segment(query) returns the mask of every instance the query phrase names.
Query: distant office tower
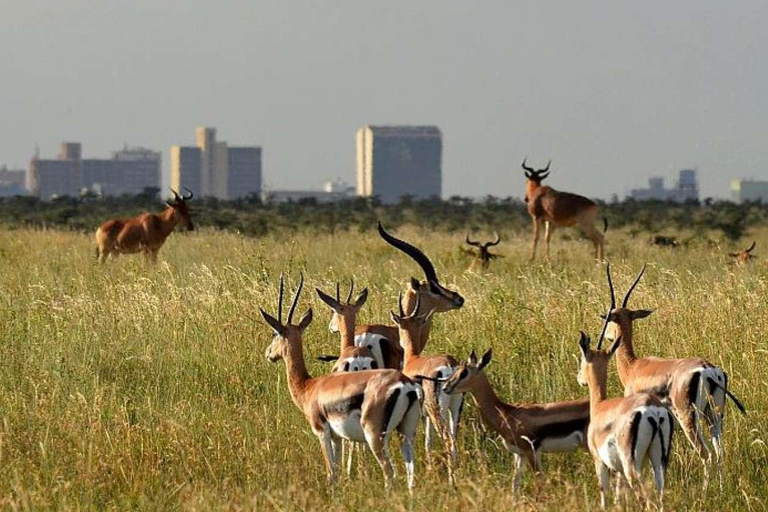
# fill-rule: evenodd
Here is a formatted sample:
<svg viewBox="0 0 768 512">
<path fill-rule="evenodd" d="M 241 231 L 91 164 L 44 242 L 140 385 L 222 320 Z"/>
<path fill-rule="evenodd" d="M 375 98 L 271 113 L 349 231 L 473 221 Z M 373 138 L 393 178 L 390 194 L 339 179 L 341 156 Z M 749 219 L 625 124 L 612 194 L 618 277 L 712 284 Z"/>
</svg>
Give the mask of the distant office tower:
<svg viewBox="0 0 768 512">
<path fill-rule="evenodd" d="M 26 195 L 28 192 L 26 188 L 26 170 L 10 169 L 4 165 L 0 167 L 0 196 L 5 196 Z"/>
<path fill-rule="evenodd" d="M 683 202 L 699 200 L 699 193 L 696 170 L 679 170 L 679 176 L 675 187 L 670 189 L 664 188 L 664 179 L 660 177 L 653 177 L 649 179 L 649 188 L 632 189 L 629 196 L 637 200 L 651 200 Z"/>
<path fill-rule="evenodd" d="M 768 203 L 768 181 L 760 181 L 748 179 L 742 179 L 738 180 L 734 180 L 731 185 L 732 197 L 732 201 L 739 203 L 760 201 L 764 203 Z"/>
<path fill-rule="evenodd" d="M 161 171 L 161 153 L 143 148 L 127 148 L 114 152 L 109 159 L 82 159 L 82 144 L 73 142 L 66 142 L 61 145 L 60 153 L 57 159 L 41 159 L 36 155 L 31 161 L 27 176 L 27 187 L 33 195 L 46 199 L 57 196 L 76 196 L 84 189 L 97 190 L 104 195 L 138 194 L 150 187 L 159 187 Z"/>
<path fill-rule="evenodd" d="M 216 141 L 216 128 L 198 127 L 196 131 L 196 147 L 176 146 L 171 147 L 171 187 L 177 189 L 186 187 L 203 197 L 208 196 L 226 200 L 260 193 L 262 168 L 260 147 L 229 147 L 225 141 Z"/>
<path fill-rule="evenodd" d="M 436 126 L 364 126 L 357 131 L 357 192 L 359 196 L 375 196 L 385 203 L 397 203 L 404 195 L 418 198 L 441 197 L 442 134 Z"/>
</svg>

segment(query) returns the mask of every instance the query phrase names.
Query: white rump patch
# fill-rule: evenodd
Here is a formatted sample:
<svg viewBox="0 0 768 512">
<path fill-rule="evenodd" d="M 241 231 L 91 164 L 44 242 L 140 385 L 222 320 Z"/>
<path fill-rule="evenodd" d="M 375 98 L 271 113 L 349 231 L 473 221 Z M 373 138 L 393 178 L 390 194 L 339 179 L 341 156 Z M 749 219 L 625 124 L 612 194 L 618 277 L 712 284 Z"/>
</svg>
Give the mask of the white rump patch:
<svg viewBox="0 0 768 512">
<path fill-rule="evenodd" d="M 374 359 L 370 357 L 350 357 L 338 362 L 336 367 L 336 371 L 341 372 L 353 372 L 371 370 L 373 365 Z"/>
<path fill-rule="evenodd" d="M 381 341 L 386 339 L 385 337 L 377 334 L 369 333 L 364 333 L 355 336 L 355 341 L 354 339 L 355 346 L 362 347 L 367 347 L 371 352 L 376 361 L 379 370 L 385 368 L 383 353 L 381 346 Z"/>
</svg>

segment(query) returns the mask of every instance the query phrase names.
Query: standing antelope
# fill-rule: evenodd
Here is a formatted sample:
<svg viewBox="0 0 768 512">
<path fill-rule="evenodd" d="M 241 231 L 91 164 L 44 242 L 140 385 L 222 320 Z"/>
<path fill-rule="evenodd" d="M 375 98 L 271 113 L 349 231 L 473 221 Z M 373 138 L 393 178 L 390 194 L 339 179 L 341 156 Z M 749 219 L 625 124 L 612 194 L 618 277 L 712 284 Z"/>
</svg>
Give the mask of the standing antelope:
<svg viewBox="0 0 768 512">
<path fill-rule="evenodd" d="M 498 245 L 501 241 L 498 233 L 494 233 L 495 237 L 495 240 L 484 243 L 471 240 L 468 232 L 465 241 L 469 245 L 477 248 L 477 253 L 470 250 L 464 250 L 469 255 L 474 256 L 474 259 L 467 270 L 473 270 L 478 267 L 486 271 L 489 267 L 491 259 L 492 260 L 503 256 L 489 252 L 490 247 Z"/>
<path fill-rule="evenodd" d="M 390 433 L 395 429 L 402 433 L 401 449 L 405 462 L 409 489 L 413 489 L 414 479 L 413 441 L 421 414 L 421 391 L 419 386 L 396 370 L 373 370 L 344 373 L 333 373 L 313 378 L 306 370 L 301 337 L 312 320 L 312 309 L 307 311 L 297 325 L 291 324 L 303 284 L 302 276 L 288 314 L 286 323 L 282 324 L 282 309 L 284 286 L 281 274 L 277 320 L 260 308 L 263 318 L 274 332 L 274 337 L 264 356 L 271 362 L 285 359 L 288 385 L 293 402 L 303 413 L 321 444 L 329 481 L 334 483 L 341 452 L 341 439 L 367 443 L 384 472 L 386 487 L 391 484 L 393 472 L 387 448 Z"/>
<path fill-rule="evenodd" d="M 663 504 L 664 479 L 671 449 L 673 426 L 672 415 L 656 396 L 648 393 L 637 393 L 611 399 L 607 399 L 608 362 L 621 343 L 621 338 L 617 339 L 608 350 L 601 350 L 608 321 L 606 320 L 595 350 L 590 349 L 590 338 L 582 331 L 579 343 L 582 357 L 577 379 L 580 385 L 589 387 L 590 422 L 587 433 L 587 443 L 594 462 L 600 488 L 601 508 L 605 509 L 610 474 L 611 470 L 617 474 L 616 497 L 617 502 L 623 480 L 632 489 L 636 480 L 640 483 L 640 496 L 644 497 L 641 477 L 645 461 L 649 459 L 652 466 L 659 503 Z"/>
<path fill-rule="evenodd" d="M 604 218 L 604 229 L 603 234 L 596 228 L 598 205 L 593 201 L 583 196 L 571 193 L 558 191 L 541 183 L 549 174 L 550 161 L 546 168 L 538 170 L 526 166 L 526 159 L 522 164 L 527 179 L 525 200 L 528 211 L 533 220 L 533 243 L 531 255 L 531 261 L 535 259 L 539 235 L 539 224 L 543 219 L 545 227 L 546 258 L 549 258 L 550 239 L 555 226 L 569 227 L 574 226 L 579 226 L 593 243 L 595 248 L 595 256 L 598 262 L 603 260 L 604 233 L 607 229 L 607 219 Z"/>
<path fill-rule="evenodd" d="M 379 222 L 378 231 L 381 237 L 389 244 L 411 257 L 422 269 L 425 275 L 425 280 L 419 281 L 412 277 L 405 295 L 402 299 L 400 306 L 406 310 L 412 310 L 418 296 L 423 311 L 445 312 L 461 308 L 464 303 L 464 299 L 460 294 L 441 285 L 437 276 L 435 268 L 427 256 L 417 248 L 412 245 L 389 234 Z M 384 367 L 398 369 L 402 368 L 403 354 L 399 344 L 399 331 L 396 325 L 369 324 L 357 327 L 355 331 L 355 344 L 369 347 L 378 361 L 383 361 Z M 420 353 L 428 338 L 432 321 L 431 316 L 422 330 L 417 349 Z"/>
<path fill-rule="evenodd" d="M 606 320 L 609 324 L 607 335 L 608 341 L 622 339 L 617 358 L 618 373 L 626 395 L 641 392 L 653 393 L 671 405 L 672 410 L 688 440 L 704 463 L 705 475 L 705 485 L 708 480 L 711 455 L 700 428 L 701 418 L 708 426 L 719 470 L 722 456 L 721 434 L 726 396 L 730 397 L 741 412 L 745 413 L 744 407 L 728 389 L 728 377 L 722 369 L 699 357 L 680 359 L 670 359 L 655 357 L 637 358 L 634 351 L 633 322 L 651 315 L 652 310 L 632 310 L 628 308 L 629 298 L 645 272 L 645 264 L 622 301 L 621 307 L 617 308 L 609 264 L 606 271 L 611 297 L 611 305 Z"/>
<path fill-rule="evenodd" d="M 194 228 L 186 202 L 193 198 L 193 193 L 187 188 L 187 194 L 181 196 L 172 188 L 174 197 L 172 201 L 166 201 L 167 207 L 162 213 L 158 214 L 143 213 L 135 217 L 123 220 L 115 219 L 104 222 L 97 230 L 95 236 L 97 245 L 96 255 L 100 263 L 105 262 L 109 255 L 127 254 L 143 252 L 149 261 L 155 262 L 160 249 L 177 224 L 182 223 L 191 232 Z"/>
<path fill-rule="evenodd" d="M 749 263 L 751 259 L 756 257 L 751 253 L 757 244 L 754 240 L 752 244 L 749 248 L 733 253 L 729 253 L 729 257 L 735 258 L 735 263 L 738 265 L 743 265 Z"/>
<path fill-rule="evenodd" d="M 527 404 L 505 403 L 496 394 L 483 370 L 491 360 L 493 350 L 489 349 L 478 362 L 474 349 L 470 354 L 467 362 L 460 364 L 443 387 L 444 392 L 450 394 L 470 392 L 473 396 L 484 423 L 501 437 L 505 448 L 514 455 L 513 490 L 517 490 L 524 466 L 524 461 L 535 473 L 541 470 L 540 454 L 550 452 L 570 452 L 586 446 L 586 435 L 589 422 L 589 399 L 539 404 Z"/>
</svg>

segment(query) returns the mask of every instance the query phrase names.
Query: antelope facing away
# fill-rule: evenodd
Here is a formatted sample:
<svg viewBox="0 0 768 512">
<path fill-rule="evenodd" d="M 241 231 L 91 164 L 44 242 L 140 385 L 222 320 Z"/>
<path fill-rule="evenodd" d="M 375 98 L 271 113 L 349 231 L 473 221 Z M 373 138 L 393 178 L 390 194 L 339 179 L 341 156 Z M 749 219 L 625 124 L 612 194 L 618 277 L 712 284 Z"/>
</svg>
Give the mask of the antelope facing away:
<svg viewBox="0 0 768 512">
<path fill-rule="evenodd" d="M 579 342 L 582 356 L 577 379 L 580 385 L 589 387 L 590 403 L 590 422 L 587 434 L 587 443 L 594 462 L 600 488 L 601 508 L 605 509 L 610 473 L 617 473 L 616 502 L 623 482 L 633 489 L 636 479 L 640 484 L 640 496 L 644 497 L 641 477 L 645 461 L 649 460 L 652 466 L 659 503 L 663 503 L 664 479 L 671 449 L 673 426 L 673 416 L 657 397 L 648 393 L 637 393 L 611 399 L 607 398 L 608 362 L 621 343 L 621 338 L 617 339 L 608 350 L 601 350 L 607 324 L 606 320 L 595 351 L 590 348 L 590 339 L 582 330 Z"/>
<path fill-rule="evenodd" d="M 191 232 L 194 228 L 186 202 L 193 198 L 193 193 L 186 188 L 186 195 L 180 196 L 175 190 L 171 190 L 174 196 L 172 201 L 166 201 L 167 208 L 160 214 L 143 213 L 130 219 L 115 219 L 104 222 L 96 231 L 96 256 L 101 264 L 111 255 L 127 254 L 143 252 L 149 261 L 157 261 L 157 254 L 167 238 L 179 223 L 183 224 Z"/>
<path fill-rule="evenodd" d="M 412 258 L 423 270 L 426 279 L 420 281 L 414 278 L 410 279 L 409 287 L 402 300 L 400 306 L 405 310 L 412 311 L 418 296 L 420 303 L 421 311 L 433 311 L 437 313 L 460 309 L 464 303 L 464 298 L 458 293 L 440 284 L 435 268 L 427 256 L 420 250 L 412 245 L 389 234 L 379 222 L 378 231 L 380 235 L 386 242 Z M 368 346 L 378 360 L 383 361 L 384 367 L 398 369 L 402 368 L 403 353 L 399 343 L 399 330 L 397 325 L 370 324 L 356 327 L 355 345 Z M 430 317 L 422 331 L 417 350 L 421 352 L 428 338 L 431 327 L 432 317 Z"/>
<path fill-rule="evenodd" d="M 596 261 L 602 261 L 603 257 L 604 237 L 603 233 L 607 230 L 607 219 L 604 218 L 604 229 L 602 234 L 596 227 L 598 206 L 594 201 L 580 195 L 566 192 L 561 192 L 547 186 L 543 186 L 542 182 L 549 174 L 550 161 L 545 169 L 536 170 L 527 166 L 525 159 L 522 164 L 527 179 L 525 199 L 528 211 L 533 220 L 533 242 L 531 256 L 531 261 L 535 259 L 539 235 L 539 227 L 542 220 L 545 225 L 546 258 L 549 258 L 549 248 L 551 236 L 555 226 L 569 227 L 574 226 L 580 227 L 589 239 L 594 243 Z"/>
<path fill-rule="evenodd" d="M 751 253 L 757 244 L 754 240 L 752 244 L 749 248 L 733 253 L 729 253 L 729 257 L 735 258 L 735 263 L 738 265 L 743 265 L 749 263 L 751 259 L 756 257 Z"/>
<path fill-rule="evenodd" d="M 498 233 L 494 233 L 495 240 L 483 243 L 471 240 L 468 232 L 465 240 L 467 244 L 476 248 L 477 252 L 470 250 L 464 250 L 466 254 L 474 257 L 474 258 L 468 269 L 469 271 L 479 268 L 486 271 L 489 267 L 491 260 L 504 256 L 496 254 L 490 252 L 489 248 L 498 245 L 501 241 Z"/>
<path fill-rule="evenodd" d="M 652 393 L 671 405 L 672 410 L 688 440 L 694 448 L 704 464 L 706 483 L 709 476 L 708 465 L 711 460 L 711 454 L 701 430 L 701 419 L 709 426 L 711 441 L 719 468 L 723 454 L 721 440 L 724 410 L 726 396 L 730 397 L 741 412 L 745 413 L 744 407 L 728 389 L 728 378 L 723 370 L 700 357 L 680 359 L 670 359 L 655 357 L 638 358 L 634 353 L 633 321 L 650 316 L 653 310 L 633 310 L 628 308 L 629 299 L 644 273 L 646 266 L 644 266 L 627 292 L 619 308 L 617 304 L 609 264 L 606 271 L 611 297 L 610 309 L 605 321 L 609 322 L 607 336 L 608 341 L 621 339 L 622 343 L 618 350 L 617 363 L 619 377 L 627 395 L 640 392 Z"/>
<path fill-rule="evenodd" d="M 539 404 L 527 404 L 505 403 L 498 397 L 483 370 L 491 360 L 493 350 L 489 349 L 478 362 L 474 349 L 470 354 L 468 360 L 458 366 L 442 388 L 447 394 L 468 393 L 472 394 L 485 424 L 500 436 L 505 447 L 514 457 L 513 490 L 517 490 L 525 463 L 536 472 L 541 471 L 541 453 L 554 452 L 570 452 L 586 446 L 586 435 L 589 422 L 589 399 Z"/>
<path fill-rule="evenodd" d="M 414 465 L 413 442 L 421 415 L 421 387 L 396 370 L 373 370 L 343 373 L 333 373 L 313 378 L 306 370 L 301 337 L 312 321 L 312 309 L 308 310 L 297 324 L 291 324 L 303 283 L 302 275 L 285 324 L 281 323 L 284 286 L 281 275 L 277 320 L 262 309 L 261 314 L 274 333 L 274 338 L 264 354 L 270 362 L 285 359 L 288 387 L 294 404 L 302 411 L 312 430 L 320 442 L 326 465 L 329 482 L 334 483 L 341 454 L 341 440 L 345 439 L 360 443 L 367 442 L 383 471 L 387 487 L 391 484 L 393 472 L 387 449 L 390 433 L 396 429 L 402 433 L 401 449 L 405 462 L 409 490 L 414 486 Z"/>
</svg>

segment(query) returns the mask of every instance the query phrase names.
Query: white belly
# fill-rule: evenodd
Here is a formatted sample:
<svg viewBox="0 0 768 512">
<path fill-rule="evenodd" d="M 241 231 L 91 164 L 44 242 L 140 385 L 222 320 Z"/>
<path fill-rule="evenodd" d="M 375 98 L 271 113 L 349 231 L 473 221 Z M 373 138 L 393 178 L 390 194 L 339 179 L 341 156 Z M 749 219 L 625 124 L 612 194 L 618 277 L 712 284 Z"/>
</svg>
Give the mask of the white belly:
<svg viewBox="0 0 768 512">
<path fill-rule="evenodd" d="M 357 442 L 365 442 L 365 436 L 361 424 L 361 410 L 353 410 L 348 416 L 341 418 L 330 419 L 329 424 L 333 432 L 338 436 L 342 438 Z"/>
<path fill-rule="evenodd" d="M 583 445 L 583 435 L 581 431 L 577 431 L 568 436 L 562 437 L 552 437 L 544 439 L 541 444 L 540 450 L 546 452 L 567 452 L 574 451 Z"/>
<path fill-rule="evenodd" d="M 614 436 L 610 436 L 598 449 L 599 456 L 602 462 L 612 470 L 618 472 L 622 472 L 623 469 Z"/>
</svg>

